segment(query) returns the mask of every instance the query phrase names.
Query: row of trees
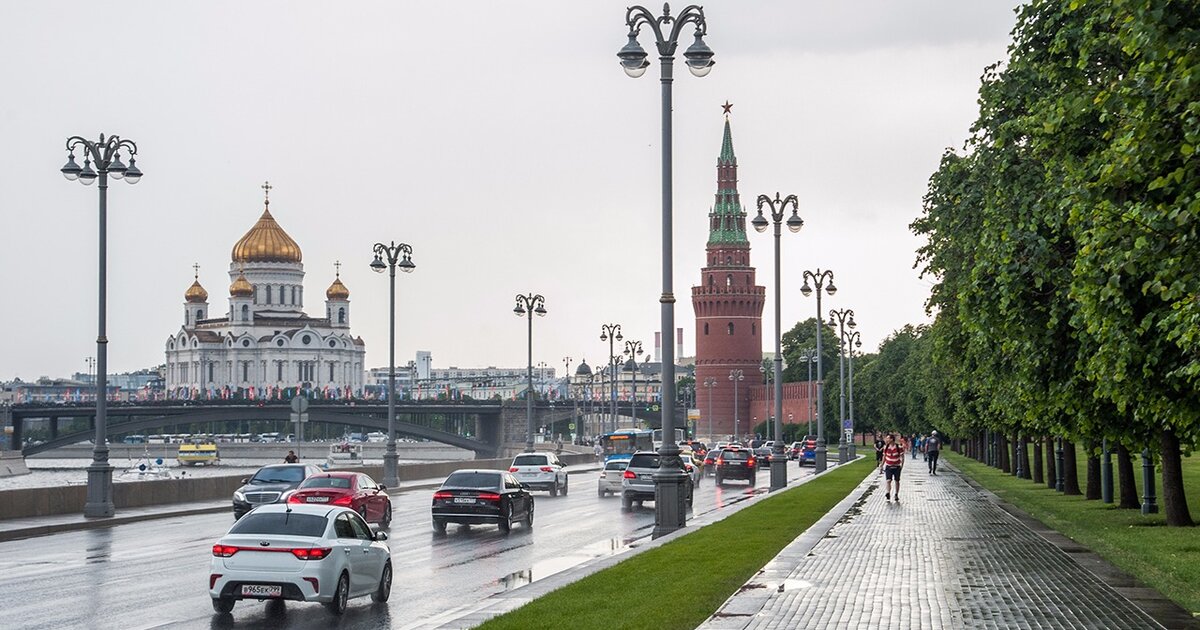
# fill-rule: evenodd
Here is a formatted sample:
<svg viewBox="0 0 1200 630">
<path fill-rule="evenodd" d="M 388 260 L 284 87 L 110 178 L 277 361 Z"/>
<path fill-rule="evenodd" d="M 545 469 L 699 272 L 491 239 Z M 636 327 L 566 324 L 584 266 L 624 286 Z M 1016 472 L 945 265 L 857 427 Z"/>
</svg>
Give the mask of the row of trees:
<svg viewBox="0 0 1200 630">
<path fill-rule="evenodd" d="M 1200 443 L 1200 182 L 1196 153 L 1200 135 L 1200 10 L 1196 1 L 1140 0 L 1036 0 L 1020 9 L 1007 61 L 985 69 L 979 96 L 980 114 L 962 151 L 947 151 L 930 181 L 923 214 L 910 228 L 926 240 L 917 255 L 924 274 L 936 280 L 927 308 L 937 316 L 928 328 L 904 328 L 890 337 L 856 383 L 860 412 L 904 430 L 933 426 L 963 437 L 993 432 L 1007 440 L 1052 435 L 1092 445 L 1105 438 L 1124 455 L 1150 446 L 1161 460 L 1164 512 L 1170 525 L 1192 525 L 1183 490 L 1181 454 Z"/>
</svg>

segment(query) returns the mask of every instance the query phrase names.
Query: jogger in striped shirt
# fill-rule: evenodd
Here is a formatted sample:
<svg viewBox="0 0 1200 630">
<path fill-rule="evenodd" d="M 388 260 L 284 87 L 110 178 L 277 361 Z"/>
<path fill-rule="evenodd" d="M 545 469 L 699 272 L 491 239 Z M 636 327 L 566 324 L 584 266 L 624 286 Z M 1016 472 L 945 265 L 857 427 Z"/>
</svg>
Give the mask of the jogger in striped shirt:
<svg viewBox="0 0 1200 630">
<path fill-rule="evenodd" d="M 889 433 L 885 439 L 885 445 L 882 450 L 884 471 L 886 482 L 886 490 L 885 499 L 890 501 L 894 495 L 896 503 L 899 503 L 900 481 L 901 473 L 904 463 L 904 449 L 898 444 L 894 434 Z M 895 493 L 892 492 L 892 479 L 895 479 Z"/>
</svg>

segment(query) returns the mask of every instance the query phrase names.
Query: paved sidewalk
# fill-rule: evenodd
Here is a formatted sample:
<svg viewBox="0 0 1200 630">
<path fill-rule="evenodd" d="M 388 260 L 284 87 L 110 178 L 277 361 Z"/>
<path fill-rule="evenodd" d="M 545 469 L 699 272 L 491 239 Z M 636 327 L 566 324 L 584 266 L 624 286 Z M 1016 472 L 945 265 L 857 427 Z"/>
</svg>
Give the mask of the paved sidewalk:
<svg viewBox="0 0 1200 630">
<path fill-rule="evenodd" d="M 1165 627 L 1074 559 L 1069 548 L 1057 546 L 1003 509 L 995 497 L 969 484 L 948 465 L 932 477 L 919 462 L 907 462 L 901 504 L 885 502 L 882 476 L 873 474 L 823 521 L 792 543 L 700 627 L 707 630 L 794 628 L 839 629 L 1039 628 L 1154 629 Z"/>
</svg>

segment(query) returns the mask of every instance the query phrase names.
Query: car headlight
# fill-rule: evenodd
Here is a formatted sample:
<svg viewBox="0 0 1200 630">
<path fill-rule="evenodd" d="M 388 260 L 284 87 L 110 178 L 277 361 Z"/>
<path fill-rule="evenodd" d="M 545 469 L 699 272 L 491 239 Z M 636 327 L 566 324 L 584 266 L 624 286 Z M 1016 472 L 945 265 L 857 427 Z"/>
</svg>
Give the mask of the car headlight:
<svg viewBox="0 0 1200 630">
<path fill-rule="evenodd" d="M 239 489 L 233 493 L 234 500 L 241 502 L 246 502 L 245 496 Z"/>
</svg>

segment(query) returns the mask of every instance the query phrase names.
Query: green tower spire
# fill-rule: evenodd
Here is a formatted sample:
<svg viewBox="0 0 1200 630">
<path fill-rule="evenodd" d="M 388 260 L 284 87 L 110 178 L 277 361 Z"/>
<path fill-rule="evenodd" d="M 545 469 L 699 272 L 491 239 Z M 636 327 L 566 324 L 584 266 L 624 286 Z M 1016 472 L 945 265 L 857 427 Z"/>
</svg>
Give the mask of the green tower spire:
<svg viewBox="0 0 1200 630">
<path fill-rule="evenodd" d="M 734 153 L 731 130 L 727 108 L 720 156 L 717 162 L 717 190 L 715 203 L 709 213 L 710 225 L 708 245 L 741 244 L 748 244 L 745 228 L 745 220 L 746 214 L 740 203 L 740 198 L 737 187 L 737 160 Z"/>
</svg>

